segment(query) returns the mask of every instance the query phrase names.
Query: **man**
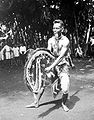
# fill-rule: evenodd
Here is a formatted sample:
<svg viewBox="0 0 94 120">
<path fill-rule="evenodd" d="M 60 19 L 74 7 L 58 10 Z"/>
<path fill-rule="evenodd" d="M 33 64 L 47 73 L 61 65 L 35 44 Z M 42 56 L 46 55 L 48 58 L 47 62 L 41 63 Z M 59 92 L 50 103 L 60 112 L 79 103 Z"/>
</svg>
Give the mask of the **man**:
<svg viewBox="0 0 94 120">
<path fill-rule="evenodd" d="M 13 47 L 13 54 L 16 66 L 17 64 L 18 66 L 18 60 L 19 62 L 18 58 L 19 60 L 19 47 L 15 44 Z"/>
<path fill-rule="evenodd" d="M 62 101 L 62 106 L 64 110 L 64 111 L 68 112 L 69 110 L 69 109 L 65 104 L 67 100 L 68 96 L 69 88 L 69 72 L 68 74 L 69 70 L 69 60 L 68 55 L 69 57 L 68 53 L 69 55 L 69 41 L 67 37 L 62 34 L 63 29 L 64 30 L 63 26 L 63 22 L 60 20 L 55 20 L 53 23 L 53 31 L 54 35 L 48 40 L 48 48 L 56 57 L 55 61 L 50 65 L 52 66 L 50 66 L 45 69 L 48 74 L 54 67 L 56 71 L 57 71 L 59 79 L 60 79 L 62 92 L 63 92 Z M 34 104 L 31 104 L 31 106 L 34 105 L 36 107 L 38 107 L 39 101 L 43 93 L 44 89 L 41 92 L 40 96 L 37 97 L 36 95 L 34 96 L 35 100 Z M 28 105 L 27 107 L 29 107 Z"/>
<path fill-rule="evenodd" d="M 0 27 L 0 42 L 7 39 L 8 38 L 8 34 L 6 32 L 6 28 L 7 30 L 6 26 L 1 24 Z"/>
<path fill-rule="evenodd" d="M 12 52 L 12 47 L 10 47 L 6 42 L 5 45 L 2 49 L 1 52 L 3 56 L 4 54 L 4 62 L 6 63 L 7 62 L 10 67 L 11 63 L 11 54 L 13 51 Z"/>
<path fill-rule="evenodd" d="M 7 44 L 3 47 L 2 51 L 4 52 L 5 50 L 5 56 L 6 58 L 4 59 L 11 59 L 11 55 L 10 54 L 12 50 L 12 48 L 8 45 Z"/>
<path fill-rule="evenodd" d="M 25 57 L 26 50 L 26 46 L 22 44 L 21 45 L 19 49 L 20 55 L 20 56 L 23 66 L 25 63 L 26 55 Z"/>
<path fill-rule="evenodd" d="M 68 97 L 69 87 L 70 82 L 69 77 L 69 68 L 70 66 L 68 57 L 69 53 L 69 41 L 67 37 L 62 34 L 63 30 L 64 30 L 63 26 L 63 22 L 60 20 L 55 20 L 53 23 L 53 30 L 54 36 L 49 39 L 48 42 L 48 48 L 56 57 L 56 59 L 51 66 L 47 67 L 46 70 L 48 72 L 55 67 L 56 70 L 58 74 L 59 80 L 60 78 L 61 85 L 61 89 L 63 93 L 62 98 L 62 106 L 64 110 L 64 111 L 68 112 L 66 111 L 69 111 L 69 108 L 65 105 Z"/>
</svg>

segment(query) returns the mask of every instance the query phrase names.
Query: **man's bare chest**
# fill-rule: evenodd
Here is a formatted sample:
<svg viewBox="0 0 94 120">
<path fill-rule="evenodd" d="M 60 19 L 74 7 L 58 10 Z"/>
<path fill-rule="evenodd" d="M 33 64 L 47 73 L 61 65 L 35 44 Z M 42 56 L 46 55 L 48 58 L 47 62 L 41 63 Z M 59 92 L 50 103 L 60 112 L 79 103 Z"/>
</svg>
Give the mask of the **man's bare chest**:
<svg viewBox="0 0 94 120">
<path fill-rule="evenodd" d="M 53 41 L 52 46 L 53 49 L 58 49 L 60 51 L 64 45 L 64 42 L 60 40 L 58 41 Z"/>
</svg>

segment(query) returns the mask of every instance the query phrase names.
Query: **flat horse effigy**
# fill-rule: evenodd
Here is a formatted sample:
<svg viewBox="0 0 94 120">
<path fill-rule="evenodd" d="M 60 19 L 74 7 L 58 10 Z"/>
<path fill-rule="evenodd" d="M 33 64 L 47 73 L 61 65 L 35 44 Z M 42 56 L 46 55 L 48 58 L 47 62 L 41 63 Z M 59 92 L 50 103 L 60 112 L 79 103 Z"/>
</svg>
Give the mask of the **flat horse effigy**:
<svg viewBox="0 0 94 120">
<path fill-rule="evenodd" d="M 47 73 L 45 70 L 46 67 L 50 66 L 55 59 L 55 57 L 50 51 L 45 48 L 39 48 L 35 50 L 33 50 L 30 54 L 29 52 L 29 56 L 30 56 L 25 65 L 24 70 L 24 79 L 26 84 L 30 91 L 35 92 L 33 93 L 38 93 L 41 89 L 43 87 L 45 88 L 46 87 L 50 85 L 51 85 L 52 91 L 52 93 L 54 97 L 59 93 L 60 89 L 60 81 L 58 77 L 57 78 L 57 74 L 54 68 L 51 72 L 50 70 L 50 73 Z"/>
</svg>

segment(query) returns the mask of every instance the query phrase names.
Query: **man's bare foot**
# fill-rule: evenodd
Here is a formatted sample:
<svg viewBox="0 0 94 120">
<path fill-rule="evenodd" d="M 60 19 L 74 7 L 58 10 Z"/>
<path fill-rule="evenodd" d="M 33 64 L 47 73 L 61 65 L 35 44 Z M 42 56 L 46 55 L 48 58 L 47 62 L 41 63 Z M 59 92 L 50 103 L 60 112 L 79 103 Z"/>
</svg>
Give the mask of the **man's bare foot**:
<svg viewBox="0 0 94 120">
<path fill-rule="evenodd" d="M 62 103 L 62 107 L 65 112 L 68 112 L 69 110 L 69 108 L 65 105 Z"/>
<path fill-rule="evenodd" d="M 38 108 L 39 107 L 39 103 L 38 102 L 34 102 L 31 104 L 24 107 L 29 108 L 33 108 L 31 107 Z"/>
</svg>

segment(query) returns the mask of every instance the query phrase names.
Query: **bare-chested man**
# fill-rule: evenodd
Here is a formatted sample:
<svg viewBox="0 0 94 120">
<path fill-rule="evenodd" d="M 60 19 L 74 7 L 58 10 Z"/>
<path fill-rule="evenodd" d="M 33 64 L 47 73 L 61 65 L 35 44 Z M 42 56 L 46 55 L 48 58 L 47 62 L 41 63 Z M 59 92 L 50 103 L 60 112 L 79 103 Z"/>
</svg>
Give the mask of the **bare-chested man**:
<svg viewBox="0 0 94 120">
<path fill-rule="evenodd" d="M 69 109 L 66 105 L 67 97 L 68 99 L 69 87 L 70 83 L 69 76 L 69 70 L 70 66 L 69 61 L 68 55 L 69 57 L 69 41 L 67 37 L 62 34 L 63 30 L 64 30 L 64 26 L 62 20 L 55 20 L 53 23 L 53 34 L 54 34 L 48 41 L 48 48 L 56 57 L 55 61 L 50 65 L 52 66 L 50 66 L 45 69 L 47 73 L 48 71 L 48 73 L 54 68 L 55 68 L 58 74 L 58 76 L 60 80 L 61 87 L 62 93 L 62 104 L 61 102 L 62 107 L 64 110 L 64 111 L 68 112 L 69 110 Z M 43 90 L 38 98 L 37 100 L 36 98 L 37 98 L 35 94 L 35 98 L 35 101 L 33 105 L 35 105 L 35 107 L 38 107 L 39 103 L 39 100 L 43 93 L 44 89 Z"/>
<path fill-rule="evenodd" d="M 51 69 L 55 67 L 57 71 L 58 75 L 59 79 L 60 78 L 62 93 L 63 93 L 62 98 L 62 106 L 65 111 L 69 111 L 69 108 L 65 105 L 68 97 L 69 87 L 70 83 L 69 76 L 69 67 L 70 67 L 68 58 L 69 50 L 69 41 L 67 37 L 62 34 L 62 32 L 64 29 L 63 22 L 60 20 L 55 20 L 53 23 L 53 30 L 54 36 L 49 39 L 48 44 L 48 49 L 52 52 L 53 52 L 54 55 L 57 56 L 56 60 L 54 62 L 50 67 L 46 68 L 46 71 L 50 71 Z"/>
</svg>

